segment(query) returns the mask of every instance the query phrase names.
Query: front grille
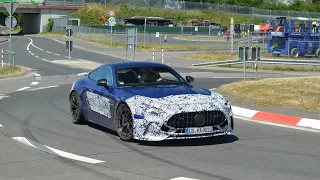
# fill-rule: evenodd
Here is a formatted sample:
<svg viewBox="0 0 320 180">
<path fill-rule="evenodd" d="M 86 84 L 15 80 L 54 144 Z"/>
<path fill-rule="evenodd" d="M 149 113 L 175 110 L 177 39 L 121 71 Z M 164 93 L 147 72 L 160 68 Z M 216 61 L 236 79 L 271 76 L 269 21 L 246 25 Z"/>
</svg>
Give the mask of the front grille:
<svg viewBox="0 0 320 180">
<path fill-rule="evenodd" d="M 221 125 L 226 119 L 224 114 L 220 111 L 204 111 L 202 112 L 192 112 L 182 113 L 176 114 L 169 119 L 167 123 L 168 126 L 175 128 L 184 128 L 195 127 L 214 126 Z M 204 122 L 199 121 L 199 116 L 202 116 L 202 121 Z M 198 117 L 195 116 L 199 115 L 198 116 Z"/>
</svg>

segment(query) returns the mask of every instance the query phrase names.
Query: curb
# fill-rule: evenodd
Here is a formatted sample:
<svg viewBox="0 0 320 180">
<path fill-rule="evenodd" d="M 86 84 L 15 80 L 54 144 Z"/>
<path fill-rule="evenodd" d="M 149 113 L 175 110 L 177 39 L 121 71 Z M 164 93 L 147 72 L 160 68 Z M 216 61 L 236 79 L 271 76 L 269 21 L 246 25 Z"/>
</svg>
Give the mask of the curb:
<svg viewBox="0 0 320 180">
<path fill-rule="evenodd" d="M 239 116 L 249 118 L 260 121 L 266 121 L 268 122 L 282 124 L 292 126 L 296 126 L 315 129 L 320 129 L 320 120 L 291 116 L 266 112 L 258 111 L 239 107 L 233 106 L 232 105 L 233 114 Z"/>
<path fill-rule="evenodd" d="M 5 38 L 1 39 L 0 37 L 0 43 L 7 42 L 10 40 Z"/>
</svg>

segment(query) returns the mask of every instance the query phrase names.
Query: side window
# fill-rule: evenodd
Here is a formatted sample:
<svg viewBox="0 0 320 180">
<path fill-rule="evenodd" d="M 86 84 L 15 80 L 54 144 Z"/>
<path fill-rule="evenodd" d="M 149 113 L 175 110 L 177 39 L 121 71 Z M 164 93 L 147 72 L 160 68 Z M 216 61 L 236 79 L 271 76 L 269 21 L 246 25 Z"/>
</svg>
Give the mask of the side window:
<svg viewBox="0 0 320 180">
<path fill-rule="evenodd" d="M 99 70 L 96 70 L 92 72 L 88 75 L 89 78 L 95 81 L 97 80 L 96 76 L 97 78 L 97 74 Z"/>
<path fill-rule="evenodd" d="M 111 69 L 107 68 L 103 68 L 99 69 L 95 79 L 97 80 L 102 79 L 106 79 L 109 86 L 113 86 L 113 80 L 112 76 Z"/>
</svg>

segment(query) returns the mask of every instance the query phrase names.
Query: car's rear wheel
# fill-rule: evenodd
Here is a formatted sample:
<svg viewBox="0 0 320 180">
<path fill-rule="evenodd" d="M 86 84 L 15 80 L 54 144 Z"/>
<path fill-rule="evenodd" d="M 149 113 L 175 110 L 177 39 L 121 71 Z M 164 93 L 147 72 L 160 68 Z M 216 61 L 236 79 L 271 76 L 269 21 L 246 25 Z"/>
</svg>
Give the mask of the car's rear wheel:
<svg viewBox="0 0 320 180">
<path fill-rule="evenodd" d="M 85 124 L 86 122 L 85 116 L 83 114 L 81 101 L 79 95 L 75 92 L 73 92 L 70 97 L 69 101 L 70 105 L 70 109 L 71 115 L 73 119 L 73 123 L 78 124 Z"/>
<path fill-rule="evenodd" d="M 117 108 L 116 117 L 116 126 L 117 132 L 120 138 L 125 141 L 132 141 L 133 139 L 133 120 L 130 109 L 129 108 L 126 104 L 122 104 Z"/>
</svg>

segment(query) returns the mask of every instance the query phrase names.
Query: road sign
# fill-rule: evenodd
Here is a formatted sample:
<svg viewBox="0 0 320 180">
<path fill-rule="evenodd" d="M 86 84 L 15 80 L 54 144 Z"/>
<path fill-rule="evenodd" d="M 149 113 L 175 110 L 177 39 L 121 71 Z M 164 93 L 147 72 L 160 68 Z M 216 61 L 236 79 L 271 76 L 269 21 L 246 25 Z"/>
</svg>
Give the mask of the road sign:
<svg viewBox="0 0 320 180">
<path fill-rule="evenodd" d="M 160 37 L 160 33 L 158 32 L 156 32 L 156 37 Z"/>
<path fill-rule="evenodd" d="M 112 10 L 109 11 L 109 16 L 114 17 L 115 16 L 115 12 Z"/>
<path fill-rule="evenodd" d="M 73 34 L 73 30 L 71 29 L 66 29 L 66 36 L 71 37 Z"/>
<path fill-rule="evenodd" d="M 3 4 L 9 14 L 10 17 L 15 11 L 19 4 L 19 2 L 3 2 Z"/>
<path fill-rule="evenodd" d="M 66 40 L 66 47 L 67 51 L 70 51 L 68 52 L 72 51 L 73 45 L 73 41 L 72 40 L 68 40 L 67 42 Z"/>
<path fill-rule="evenodd" d="M 198 31 L 198 27 L 195 27 L 195 31 Z"/>
<path fill-rule="evenodd" d="M 10 17 L 7 17 L 5 20 L 5 25 L 9 28 L 14 28 L 17 24 L 17 19 L 13 16 L 11 16 L 12 22 L 12 27 L 10 27 Z"/>
<path fill-rule="evenodd" d="M 127 28 L 126 31 L 126 62 L 128 59 L 128 53 L 132 54 L 133 56 L 133 61 L 135 61 L 135 54 L 137 46 L 137 28 Z"/>
<path fill-rule="evenodd" d="M 109 24 L 110 26 L 114 26 L 116 23 L 115 18 L 113 17 L 111 17 L 107 20 L 109 20 Z"/>
</svg>

